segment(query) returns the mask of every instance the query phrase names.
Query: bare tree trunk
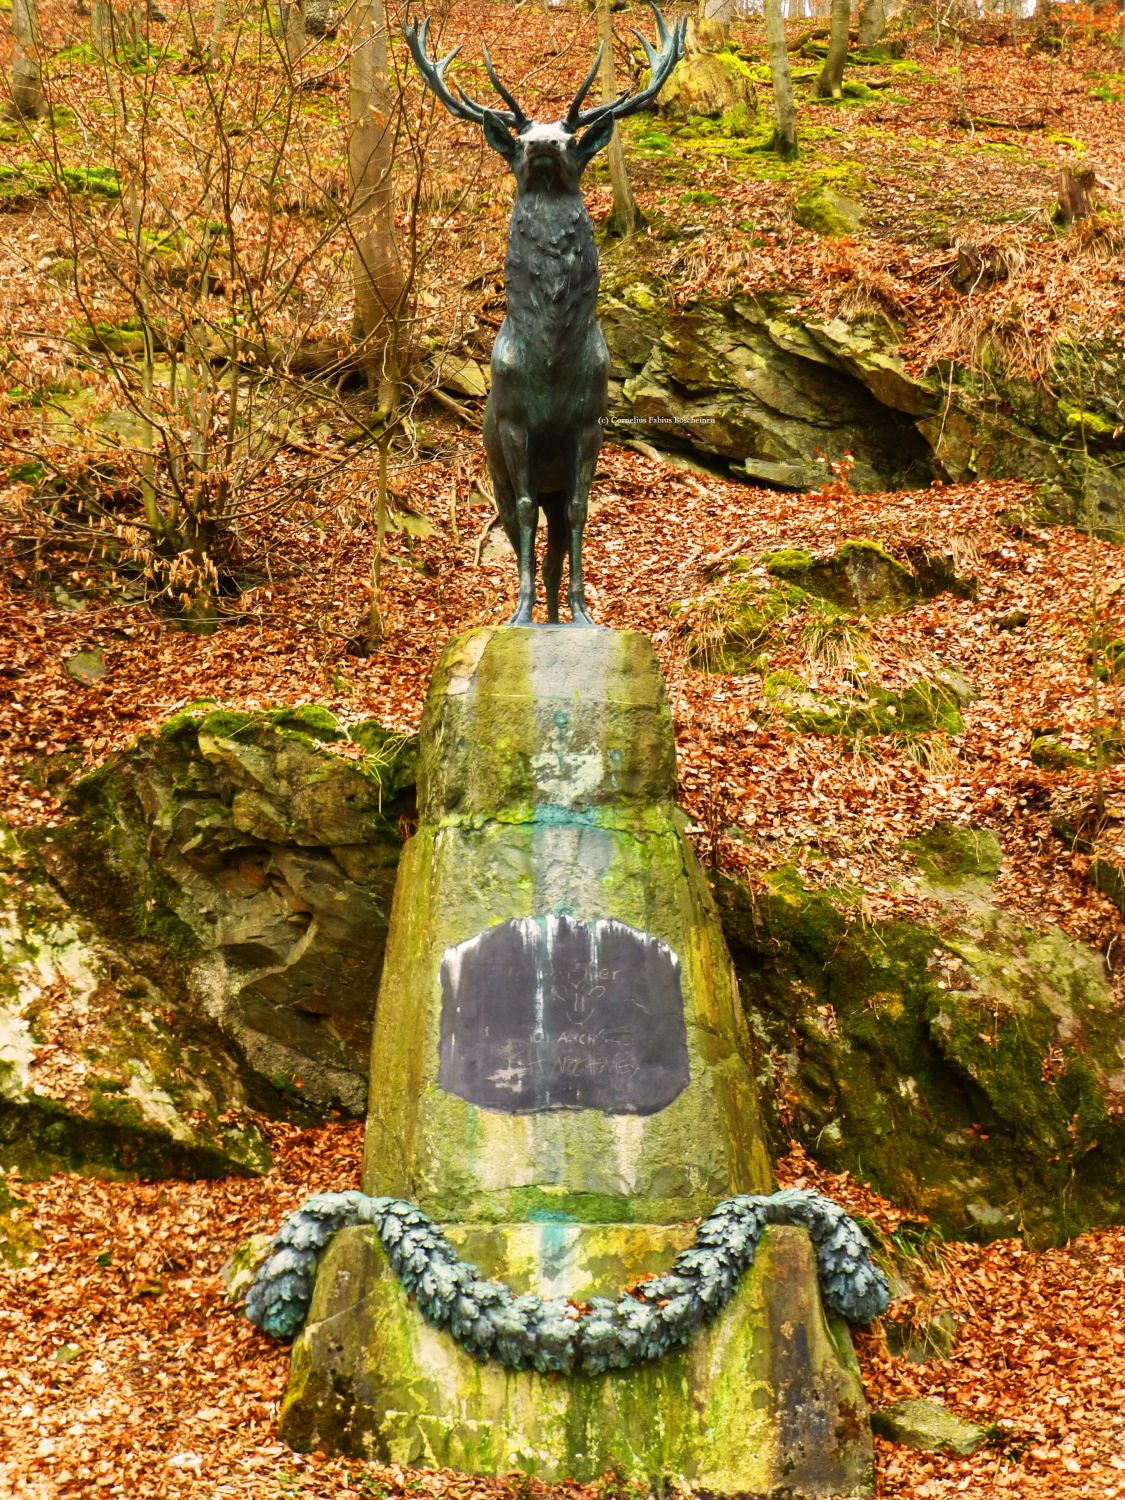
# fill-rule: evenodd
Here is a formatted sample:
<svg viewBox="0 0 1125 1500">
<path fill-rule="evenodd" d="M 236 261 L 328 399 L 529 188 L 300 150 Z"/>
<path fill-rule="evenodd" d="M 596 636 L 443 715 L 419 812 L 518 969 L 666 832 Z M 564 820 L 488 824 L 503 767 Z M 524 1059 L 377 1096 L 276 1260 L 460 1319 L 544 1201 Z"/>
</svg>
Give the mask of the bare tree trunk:
<svg viewBox="0 0 1125 1500">
<path fill-rule="evenodd" d="M 737 0 L 700 0 L 698 15 L 701 20 L 710 20 L 718 22 L 727 30 L 732 25 L 737 16 Z"/>
<path fill-rule="evenodd" d="M 825 62 L 817 81 L 816 90 L 817 97 L 838 99 L 843 97 L 843 78 L 848 46 L 850 18 L 850 0 L 832 0 L 829 45 Z"/>
<path fill-rule="evenodd" d="M 379 642 L 385 632 L 381 604 L 381 565 L 387 525 L 387 475 L 389 442 L 396 419 L 403 358 L 405 284 L 394 231 L 392 170 L 393 162 L 393 119 L 388 72 L 387 23 L 384 0 L 358 0 L 352 13 L 353 28 L 350 79 L 350 111 L 353 124 L 349 145 L 349 167 L 352 196 L 350 222 L 352 235 L 356 330 L 364 340 L 363 363 L 369 386 L 376 390 L 382 431 L 380 435 L 374 542 L 371 566 L 371 592 L 366 631 L 368 644 Z"/>
<path fill-rule="evenodd" d="M 787 158 L 795 157 L 798 150 L 794 99 L 782 8 L 782 0 L 762 0 L 767 37 L 768 55 L 773 90 L 776 126 L 775 145 L 780 156 Z"/>
<path fill-rule="evenodd" d="M 114 14 L 109 0 L 92 0 L 91 15 L 92 45 L 96 56 L 103 66 L 107 65 L 116 53 Z"/>
<path fill-rule="evenodd" d="M 296 69 L 306 48 L 306 25 L 305 0 L 292 0 L 281 11 L 285 49 L 290 71 Z M 358 31 L 358 15 L 355 23 Z"/>
<path fill-rule="evenodd" d="M 858 23 L 858 44 L 861 49 L 873 47 L 880 41 L 887 23 L 887 12 L 885 0 L 861 0 Z"/>
<path fill-rule="evenodd" d="M 21 118 L 34 118 L 44 114 L 45 106 L 40 67 L 40 45 L 38 15 L 38 0 L 13 0 L 11 25 L 15 43 L 15 50 L 12 66 L 12 79 L 9 113 Z"/>
<path fill-rule="evenodd" d="M 610 232 L 622 237 L 630 236 L 643 226 L 644 220 L 635 199 L 630 185 L 619 126 L 615 123 L 607 154 L 613 202 L 607 226 Z M 610 0 L 597 0 L 597 16 L 599 37 L 604 49 L 600 73 L 602 100 L 608 104 L 618 97 L 614 56 L 614 47 Z"/>
<path fill-rule="evenodd" d="M 967 129 L 971 128 L 971 118 L 968 111 L 961 63 L 962 41 L 959 20 L 954 31 L 953 43 L 956 108 L 954 123 L 961 128 Z"/>
<path fill-rule="evenodd" d="M 379 389 L 381 409 L 393 407 L 398 377 L 398 354 L 396 334 L 403 280 L 394 231 L 392 181 L 393 135 L 388 70 L 386 15 L 384 0 L 358 0 L 354 9 L 350 85 L 351 135 L 348 148 L 351 195 L 350 227 L 352 236 L 356 326 L 367 345 L 364 362 L 370 384 Z"/>
<path fill-rule="evenodd" d="M 226 0 L 214 0 L 212 14 L 211 34 L 208 45 L 208 54 L 212 67 L 217 67 L 221 53 L 223 29 L 226 23 Z"/>
</svg>

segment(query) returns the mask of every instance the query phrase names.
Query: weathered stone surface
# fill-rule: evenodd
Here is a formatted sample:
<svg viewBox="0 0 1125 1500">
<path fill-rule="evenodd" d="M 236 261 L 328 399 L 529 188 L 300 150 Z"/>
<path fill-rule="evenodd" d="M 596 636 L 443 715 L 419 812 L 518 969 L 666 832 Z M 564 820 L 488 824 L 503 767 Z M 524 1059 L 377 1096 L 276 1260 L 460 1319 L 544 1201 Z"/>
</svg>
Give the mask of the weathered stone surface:
<svg viewBox="0 0 1125 1500">
<path fill-rule="evenodd" d="M 373 1042 L 364 1191 L 407 1198 L 441 1221 L 463 1255 L 519 1289 L 575 1298 L 617 1294 L 641 1273 L 669 1266 L 694 1220 L 733 1192 L 769 1189 L 770 1176 L 734 976 L 709 895 L 674 806 L 675 762 L 671 720 L 654 652 L 644 637 L 605 631 L 511 628 L 476 630 L 449 645 L 436 671 L 422 722 L 418 800 L 422 818 L 401 862 Z M 684 1352 L 641 1369 L 549 1380 L 472 1360 L 409 1305 L 373 1234 L 347 1230 L 333 1241 L 319 1272 L 310 1322 L 296 1344 L 282 1430 L 291 1443 L 495 1474 L 517 1468 L 551 1479 L 592 1478 L 609 1468 L 656 1486 L 670 1476 L 720 1493 L 869 1494 L 871 1443 L 846 1330 L 823 1319 L 810 1244 L 803 1233 L 773 1234 L 728 1310 Z M 478 1003 L 470 960 L 495 941 L 504 951 L 493 967 L 498 996 L 520 982 L 533 998 L 533 1036 L 545 1047 L 559 1007 L 589 1010 L 585 1025 L 615 1024 L 605 996 L 631 969 L 608 938 L 628 928 L 679 980 L 662 1000 L 678 1002 L 687 1078 L 648 1113 L 631 1109 L 642 1089 L 632 1075 L 629 1097 L 572 1095 L 556 1110 L 543 1082 L 521 1091 L 518 1110 L 490 1097 L 485 1108 L 453 1064 L 454 1043 L 492 1045 L 492 1012 Z M 622 991 L 649 1027 L 669 1027 L 645 984 Z M 665 1055 L 635 1048 L 631 1060 L 664 1086 Z M 540 920 L 557 924 L 556 949 L 535 940 Z M 529 939 L 530 966 L 513 950 L 505 931 Z M 564 961 L 572 938 L 581 962 Z"/>
<path fill-rule="evenodd" d="M 794 205 L 794 217 L 799 224 L 816 232 L 830 237 L 851 236 L 859 230 L 863 219 L 862 204 L 828 186 L 817 186 L 800 195 Z"/>
<path fill-rule="evenodd" d="M 1110 340 L 1078 354 L 1060 345 L 1051 380 L 1031 382 L 1004 376 L 993 368 L 944 370 L 920 377 L 907 369 L 900 352 L 900 331 L 886 317 L 808 321 L 797 309 L 798 295 L 704 297 L 680 307 L 657 280 L 646 281 L 631 250 L 628 268 L 605 264 L 600 318 L 611 354 L 610 416 L 629 418 L 623 435 L 724 460 L 735 473 L 784 488 L 815 488 L 829 476 L 817 452 L 834 461 L 850 450 L 856 461 L 849 482 L 859 492 L 916 485 L 934 476 L 958 482 L 990 477 L 1038 480 L 1045 513 L 1055 520 L 1084 526 L 1089 503 L 1100 531 L 1125 536 L 1125 426 L 1121 406 L 1125 350 Z M 1057 393 L 1077 389 L 1085 392 L 1082 411 Z"/>
<path fill-rule="evenodd" d="M 89 686 L 101 680 L 106 675 L 107 669 L 104 653 L 99 649 L 77 652 L 64 662 L 64 669 L 69 677 L 84 686 Z"/>
<path fill-rule="evenodd" d="M 819 558 L 806 551 L 789 548 L 769 554 L 765 562 L 772 575 L 841 607 L 865 613 L 876 613 L 903 608 L 923 592 L 910 569 L 876 543 L 868 541 L 852 541 L 846 543 L 833 554 Z"/>
<path fill-rule="evenodd" d="M 451 642 L 436 670 L 423 721 L 419 760 L 419 829 L 404 850 L 375 1025 L 364 1190 L 408 1198 L 440 1220 L 518 1221 L 544 1213 L 586 1222 L 679 1220 L 698 1216 L 731 1191 L 766 1191 L 770 1181 L 734 980 L 713 907 L 673 802 L 675 766 L 672 724 L 656 659 L 648 640 L 638 634 L 564 628 L 478 629 Z M 615 919 L 666 944 L 679 961 L 691 1082 L 664 1110 L 645 1116 L 547 1110 L 517 1115 L 482 1109 L 440 1087 L 441 963 L 447 951 L 504 921 L 561 912 L 582 920 Z"/>
<path fill-rule="evenodd" d="M 263 1232 L 252 1235 L 235 1250 L 221 1268 L 219 1274 L 226 1300 L 230 1303 L 238 1303 L 244 1300 L 255 1278 L 259 1267 L 269 1252 L 274 1237 L 270 1234 Z"/>
<path fill-rule="evenodd" d="M 158 987 L 173 968 L 194 1002 L 232 1038 L 248 1066 L 270 1089 L 322 1106 L 363 1111 L 372 1016 L 399 848 L 398 819 L 410 803 L 412 769 L 407 745 L 369 722 L 346 730 L 329 712 L 313 707 L 242 714 L 201 703 L 172 718 L 157 735 L 145 735 L 74 786 L 66 799 L 74 820 L 51 831 L 39 843 L 42 861 L 70 899 L 123 941 L 139 938 L 156 951 L 147 972 Z"/>
<path fill-rule="evenodd" d="M 1035 1243 L 1056 1242 L 1091 1226 L 1125 1219 L 1125 1037 L 1100 956 L 1053 927 L 1035 933 L 993 904 L 988 887 L 999 866 L 999 844 L 988 831 L 944 829 L 912 846 L 919 868 L 916 891 L 943 902 L 941 919 L 871 923 L 823 893 L 806 891 L 792 873 L 778 872 L 753 899 L 742 883 L 720 876 L 718 894 L 747 1009 L 777 1078 L 779 1104 L 793 1115 L 790 1129 L 825 1163 L 855 1171 L 898 1203 L 929 1215 L 948 1233 L 986 1238 L 1023 1232 Z"/>
<path fill-rule="evenodd" d="M 706 51 L 696 50 L 684 57 L 661 90 L 657 104 L 659 114 L 669 119 L 684 120 L 694 117 L 722 120 L 726 132 L 734 136 L 741 135 L 758 112 L 756 85 L 752 70 L 733 52 L 724 50 Z"/>
<path fill-rule="evenodd" d="M 845 1324 L 822 1314 L 811 1248 L 803 1231 L 769 1229 L 737 1295 L 715 1322 L 701 1330 L 688 1348 L 649 1365 L 596 1377 L 544 1377 L 475 1361 L 410 1307 L 372 1231 L 346 1230 L 330 1246 L 319 1276 L 310 1320 L 294 1348 L 292 1376 L 281 1419 L 282 1436 L 297 1448 L 335 1450 L 386 1462 L 448 1466 L 474 1473 L 532 1472 L 545 1481 L 592 1480 L 608 1470 L 659 1489 L 667 1482 L 691 1491 L 806 1497 L 870 1495 L 872 1457 L 861 1385 Z M 542 1289 L 541 1267 L 554 1264 L 569 1295 L 613 1295 L 645 1269 L 666 1269 L 685 1234 L 659 1225 L 610 1226 L 580 1238 L 585 1252 L 575 1266 L 576 1226 L 524 1226 L 513 1254 L 490 1259 L 480 1231 L 454 1225 L 448 1232 L 462 1254 L 479 1255 L 488 1275 L 504 1274 L 519 1290 Z M 524 1242 L 531 1238 L 566 1245 L 561 1257 Z M 512 1243 L 494 1230 L 491 1248 Z"/>
<path fill-rule="evenodd" d="M 238 1062 L 212 1028 L 168 1015 L 165 996 L 86 920 L 70 910 L 11 836 L 0 829 L 0 1165 L 39 1175 L 63 1168 L 113 1174 L 205 1176 L 266 1171 L 271 1158 L 260 1128 L 239 1114 L 246 1103 Z"/>
<path fill-rule="evenodd" d="M 741 297 L 722 302 L 698 301 L 673 314 L 661 291 L 637 282 L 614 289 L 608 276 L 600 316 L 611 355 L 611 416 L 621 411 L 631 419 L 627 435 L 728 460 L 733 472 L 788 488 L 815 488 L 831 477 L 826 464 L 850 451 L 855 460 L 851 483 L 861 492 L 926 481 L 931 473 L 926 446 L 905 414 L 888 411 L 856 375 L 801 326 L 784 319 L 785 304 Z"/>
<path fill-rule="evenodd" d="M 872 1415 L 872 1427 L 878 1434 L 904 1446 L 921 1451 L 936 1451 L 947 1449 L 962 1455 L 971 1454 L 985 1442 L 988 1434 L 985 1428 L 959 1418 L 940 1403 L 926 1399 L 912 1399 L 897 1403 Z"/>
</svg>

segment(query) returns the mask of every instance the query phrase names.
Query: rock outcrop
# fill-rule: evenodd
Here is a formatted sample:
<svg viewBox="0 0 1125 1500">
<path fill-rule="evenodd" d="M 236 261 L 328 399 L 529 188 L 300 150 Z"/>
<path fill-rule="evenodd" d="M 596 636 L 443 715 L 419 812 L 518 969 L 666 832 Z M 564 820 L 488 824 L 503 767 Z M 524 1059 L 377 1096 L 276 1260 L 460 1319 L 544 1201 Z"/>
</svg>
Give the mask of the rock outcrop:
<svg viewBox="0 0 1125 1500">
<path fill-rule="evenodd" d="M 165 1173 L 255 1169 L 266 1161 L 262 1141 L 239 1112 L 365 1108 L 369 1041 L 403 821 L 413 816 L 413 747 L 370 723 L 347 729 L 321 708 L 235 713 L 203 703 L 115 755 L 68 794 L 73 817 L 56 828 L 5 840 L 0 872 L 4 909 L 0 1011 L 0 1161 Z M 1100 956 L 1054 927 L 1034 931 L 999 907 L 990 890 L 1003 853 L 994 833 L 941 827 L 910 846 L 917 873 L 906 882 L 910 916 L 870 924 L 844 893 L 805 890 L 792 872 L 779 869 L 759 891 L 720 875 L 714 892 L 758 1048 L 760 1079 L 776 1149 L 795 1136 L 826 1166 L 848 1169 L 952 1234 L 985 1237 L 1023 1232 L 1040 1242 L 1125 1219 L 1125 1040 Z M 737 669 L 761 671 L 774 707 L 805 733 L 883 733 L 871 693 L 841 709 L 759 658 L 795 587 L 765 565 L 764 579 L 745 577 L 760 610 L 744 629 L 765 639 Z M 897 733 L 956 733 L 957 684 L 933 682 L 924 725 L 895 703 Z M 834 589 L 852 574 L 819 575 L 833 560 L 800 558 L 804 582 Z M 1060 830 L 1084 848 L 1081 819 L 1059 813 Z M 885 580 L 893 597 L 905 580 L 891 566 Z"/>
<path fill-rule="evenodd" d="M 66 897 L 121 942 L 142 941 L 152 983 L 180 985 L 191 1009 L 222 1028 L 267 1099 L 281 1097 L 360 1114 L 364 1108 L 371 1025 L 401 838 L 398 821 L 412 808 L 411 745 L 371 722 L 345 729 L 328 711 L 312 707 L 243 714 L 200 703 L 173 718 L 155 735 L 143 736 L 73 787 L 67 801 L 74 818 L 39 840 L 39 856 Z"/>
<path fill-rule="evenodd" d="M 779 1137 L 797 1136 L 821 1162 L 855 1172 L 901 1205 L 926 1215 L 949 1234 L 985 1238 L 1024 1232 L 1035 1243 L 1057 1242 L 1093 1224 L 1119 1223 L 1125 1214 L 1125 1037 L 1100 957 L 1056 928 L 1033 931 L 994 905 L 989 888 L 1002 860 L 999 841 L 988 831 L 942 828 L 911 846 L 918 870 L 910 891 L 933 900 L 933 919 L 869 923 L 841 898 L 805 889 L 792 872 L 778 871 L 756 899 L 740 881 L 719 877 L 718 897 L 749 1017 L 761 1038 L 764 1077 L 770 1077 Z"/>
<path fill-rule="evenodd" d="M 0 1165 L 32 1176 L 73 1168 L 107 1174 L 203 1176 L 264 1172 L 271 1162 L 267 1142 L 258 1125 L 246 1116 L 247 1096 L 237 1058 L 214 1028 L 170 1008 L 169 997 L 88 921 L 66 906 L 35 861 L 8 832 L 0 829 Z"/>
<path fill-rule="evenodd" d="M 887 317 L 817 319 L 801 312 L 798 294 L 701 296 L 677 306 L 665 285 L 607 259 L 599 316 L 611 354 L 611 413 L 623 436 L 694 453 L 752 481 L 795 489 L 818 488 L 829 476 L 828 464 L 850 451 L 855 461 L 850 483 L 860 492 L 917 486 L 934 477 L 960 482 L 986 477 L 1037 480 L 1045 513 L 1057 521 L 1083 524 L 1090 504 L 1099 530 L 1125 536 L 1125 413 L 1120 409 L 1125 350 L 1106 344 L 1084 377 L 1081 409 L 1056 393 L 1071 387 L 1065 346 L 1056 354 L 1057 379 L 1031 383 L 981 369 L 913 374 L 900 354 L 902 331 Z"/>
</svg>

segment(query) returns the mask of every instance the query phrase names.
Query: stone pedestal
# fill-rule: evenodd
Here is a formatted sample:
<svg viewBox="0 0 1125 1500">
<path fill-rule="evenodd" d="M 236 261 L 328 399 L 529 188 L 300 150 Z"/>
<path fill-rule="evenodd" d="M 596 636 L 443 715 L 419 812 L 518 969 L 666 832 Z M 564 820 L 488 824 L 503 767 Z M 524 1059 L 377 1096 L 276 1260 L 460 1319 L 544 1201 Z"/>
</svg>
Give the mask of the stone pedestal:
<svg viewBox="0 0 1125 1500">
<path fill-rule="evenodd" d="M 710 897 L 676 807 L 673 727 L 656 658 L 640 634 L 543 627 L 473 630 L 447 647 L 430 688 L 422 729 L 418 826 L 400 866 L 375 1026 L 364 1190 L 409 1199 L 441 1222 L 464 1257 L 520 1290 L 573 1297 L 615 1296 L 645 1271 L 664 1271 L 692 1234 L 685 1225 L 731 1194 L 772 1189 L 736 982 Z M 721 1493 L 867 1494 L 872 1449 L 847 1327 L 821 1310 L 812 1251 L 802 1231 L 772 1229 L 733 1303 L 683 1351 L 625 1373 L 547 1378 L 474 1361 L 409 1307 L 371 1230 L 342 1233 L 323 1261 L 308 1324 L 296 1347 L 281 1429 L 293 1444 L 496 1474 L 519 1468 L 548 1479 L 592 1478 L 609 1468 L 656 1485 L 667 1478 Z"/>
</svg>

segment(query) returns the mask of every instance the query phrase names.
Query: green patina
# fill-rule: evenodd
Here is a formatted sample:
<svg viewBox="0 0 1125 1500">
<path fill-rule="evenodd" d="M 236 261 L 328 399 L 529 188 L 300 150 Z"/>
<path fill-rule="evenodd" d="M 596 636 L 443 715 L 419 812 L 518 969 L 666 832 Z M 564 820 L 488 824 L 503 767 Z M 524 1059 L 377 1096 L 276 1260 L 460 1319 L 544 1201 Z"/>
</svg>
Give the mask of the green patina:
<svg viewBox="0 0 1125 1500">
<path fill-rule="evenodd" d="M 566 1479 L 591 1481 L 611 1467 L 620 1480 L 762 1494 L 784 1481 L 798 1493 L 866 1493 L 870 1482 L 870 1454 L 854 1356 L 843 1325 L 808 1312 L 800 1290 L 812 1264 L 808 1241 L 798 1231 L 769 1231 L 732 1304 L 685 1350 L 611 1376 L 551 1378 L 474 1361 L 410 1308 L 373 1234 L 348 1229 L 332 1243 L 318 1284 L 309 1325 L 294 1349 L 290 1384 L 280 1421 L 284 1438 L 301 1450 L 322 1446 L 385 1462 L 442 1466 L 483 1474 L 520 1470 L 550 1482 Z M 805 1404 L 779 1410 L 780 1384 L 788 1378 L 814 1382 L 836 1417 L 828 1441 Z M 621 1257 L 602 1248 L 594 1254 L 619 1266 Z M 360 1307 L 350 1302 L 356 1285 L 366 1290 Z"/>
</svg>

